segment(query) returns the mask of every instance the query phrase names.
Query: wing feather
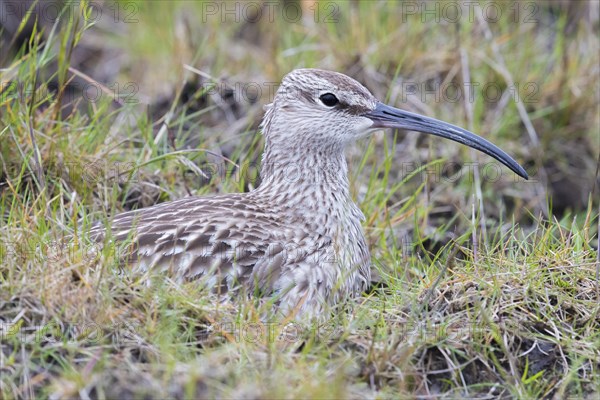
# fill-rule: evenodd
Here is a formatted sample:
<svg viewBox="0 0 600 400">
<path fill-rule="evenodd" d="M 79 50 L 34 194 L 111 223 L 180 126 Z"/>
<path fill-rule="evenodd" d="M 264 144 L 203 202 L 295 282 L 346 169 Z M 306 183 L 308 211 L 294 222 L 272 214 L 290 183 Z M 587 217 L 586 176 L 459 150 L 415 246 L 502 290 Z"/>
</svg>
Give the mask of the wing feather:
<svg viewBox="0 0 600 400">
<path fill-rule="evenodd" d="M 306 231 L 284 220 L 282 216 L 274 210 L 268 211 L 242 194 L 183 199 L 117 215 L 111 225 L 112 238 L 119 241 L 132 238 L 135 249 L 121 258 L 143 270 L 156 269 L 167 272 L 179 281 L 198 279 L 205 279 L 207 284 L 215 290 L 223 293 L 241 285 L 252 293 L 259 292 L 265 295 L 281 290 L 281 281 L 297 286 L 296 293 L 308 289 L 308 285 L 295 268 L 306 263 L 309 258 L 331 244 L 330 238 Z M 100 226 L 91 235 L 102 241 L 105 233 Z"/>
</svg>

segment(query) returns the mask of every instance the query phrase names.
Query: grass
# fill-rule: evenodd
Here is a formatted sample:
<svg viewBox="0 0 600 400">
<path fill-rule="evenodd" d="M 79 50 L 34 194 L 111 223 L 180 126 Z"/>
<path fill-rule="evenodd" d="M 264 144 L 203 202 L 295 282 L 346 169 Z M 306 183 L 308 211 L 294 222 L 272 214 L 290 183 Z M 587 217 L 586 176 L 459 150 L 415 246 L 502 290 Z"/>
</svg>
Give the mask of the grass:
<svg viewBox="0 0 600 400">
<path fill-rule="evenodd" d="M 599 197 L 598 180 L 598 8 L 591 3 L 504 3 L 505 17 L 494 23 L 485 18 L 433 21 L 397 2 L 321 2 L 315 23 L 314 3 L 303 2 L 305 20 L 261 19 L 256 23 L 210 15 L 204 2 L 104 2 L 103 17 L 88 25 L 83 18 L 54 23 L 38 15 L 37 23 L 24 24 L 25 42 L 14 41 L 13 52 L 2 60 L 0 106 L 0 393 L 2 398 L 160 398 L 173 397 L 336 398 L 365 397 L 594 398 L 600 395 L 600 292 L 598 250 Z M 377 97 L 392 104 L 471 128 L 498 144 L 527 167 L 532 181 L 517 179 L 485 157 L 456 145 L 409 133 L 379 134 L 348 149 L 352 192 L 368 220 L 363 224 L 372 254 L 375 279 L 372 288 L 349 307 L 343 303 L 327 325 L 263 324 L 252 301 L 223 305 L 192 283 L 178 285 L 159 275 L 150 287 L 117 266 L 113 249 L 90 245 L 84 229 L 121 211 L 195 194 L 244 191 L 256 185 L 251 167 L 260 157 L 262 141 L 257 129 L 270 86 L 295 67 L 319 67 L 343 71 L 365 83 Z M 442 89 L 464 86 L 465 81 L 475 83 L 473 101 L 444 97 Z M 238 82 L 252 82 L 262 89 L 257 101 L 252 102 Z M 498 100 L 485 90 L 500 89 Z M 441 96 L 421 95 L 427 89 Z M 250 167 L 247 174 L 234 166 Z"/>
</svg>

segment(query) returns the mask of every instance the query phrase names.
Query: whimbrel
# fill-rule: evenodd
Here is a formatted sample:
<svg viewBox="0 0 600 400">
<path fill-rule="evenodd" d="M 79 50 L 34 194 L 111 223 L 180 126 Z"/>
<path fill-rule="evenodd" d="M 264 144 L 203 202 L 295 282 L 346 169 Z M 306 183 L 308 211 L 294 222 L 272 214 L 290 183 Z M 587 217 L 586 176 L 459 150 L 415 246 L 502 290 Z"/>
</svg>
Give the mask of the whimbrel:
<svg viewBox="0 0 600 400">
<path fill-rule="evenodd" d="M 186 198 L 116 215 L 111 226 L 112 239 L 118 241 L 133 239 L 135 250 L 126 258 L 143 271 L 160 269 L 179 281 L 200 278 L 211 288 L 221 293 L 243 293 L 269 297 L 282 313 L 319 314 L 325 307 L 364 290 L 370 280 L 370 256 L 361 225 L 365 217 L 351 198 L 344 150 L 347 145 L 378 129 L 389 128 L 424 132 L 465 144 L 495 158 L 522 177 L 527 178 L 525 170 L 508 155 L 490 142 L 464 129 L 441 121 L 398 109 L 379 102 L 363 85 L 343 74 L 317 69 L 297 69 L 286 75 L 271 104 L 267 106 L 261 126 L 265 141 L 261 170 L 262 181 L 258 188 L 246 193 Z M 103 237 L 103 228 L 97 227 L 93 232 L 99 240 Z"/>
</svg>

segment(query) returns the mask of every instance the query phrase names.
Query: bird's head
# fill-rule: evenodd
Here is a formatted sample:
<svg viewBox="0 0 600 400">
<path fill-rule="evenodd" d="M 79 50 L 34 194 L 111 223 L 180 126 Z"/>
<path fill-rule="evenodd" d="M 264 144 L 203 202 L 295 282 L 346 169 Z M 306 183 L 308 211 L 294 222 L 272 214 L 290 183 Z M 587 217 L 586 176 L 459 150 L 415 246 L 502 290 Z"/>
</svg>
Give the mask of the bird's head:
<svg viewBox="0 0 600 400">
<path fill-rule="evenodd" d="M 365 87 L 355 80 L 341 73 L 316 69 L 297 69 L 286 75 L 275 96 L 273 103 L 267 106 L 262 127 L 269 143 L 289 144 L 302 148 L 320 148 L 331 146 L 342 148 L 347 144 L 367 135 L 375 130 L 383 128 L 402 129 L 422 132 L 449 139 L 476 149 L 498 160 L 520 176 L 527 179 L 527 173 L 514 159 L 490 142 L 460 127 L 441 121 L 392 107 L 378 101 Z"/>
</svg>

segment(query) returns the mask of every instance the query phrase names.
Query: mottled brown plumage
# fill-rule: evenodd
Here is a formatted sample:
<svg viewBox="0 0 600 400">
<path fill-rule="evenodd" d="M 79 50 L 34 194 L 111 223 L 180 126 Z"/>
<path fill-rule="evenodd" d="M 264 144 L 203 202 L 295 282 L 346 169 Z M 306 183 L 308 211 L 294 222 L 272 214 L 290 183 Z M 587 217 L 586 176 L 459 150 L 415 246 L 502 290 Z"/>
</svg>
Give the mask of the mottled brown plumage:
<svg viewBox="0 0 600 400">
<path fill-rule="evenodd" d="M 264 296 L 273 299 L 281 314 L 318 315 L 328 306 L 365 290 L 370 279 L 370 257 L 361 226 L 364 216 L 350 197 L 344 147 L 378 128 L 386 127 L 411 129 L 449 138 L 483 151 L 500 160 L 523 177 L 527 175 L 515 161 L 490 143 L 460 128 L 384 105 L 376 100 L 359 82 L 339 73 L 313 69 L 299 69 L 285 76 L 272 104 L 268 105 L 262 125 L 265 142 L 261 172 L 262 183 L 258 188 L 248 193 L 186 198 L 115 216 L 111 226 L 112 239 L 118 241 L 133 239 L 134 251 L 122 257 L 138 269 L 164 271 L 179 281 L 197 279 L 220 293 Z M 103 227 L 96 227 L 92 233 L 99 241 L 104 235 Z"/>
</svg>

